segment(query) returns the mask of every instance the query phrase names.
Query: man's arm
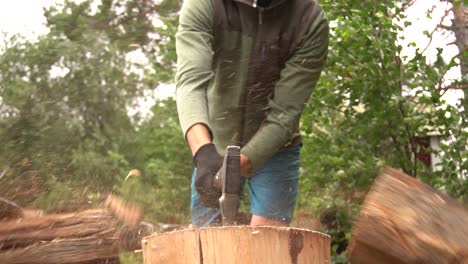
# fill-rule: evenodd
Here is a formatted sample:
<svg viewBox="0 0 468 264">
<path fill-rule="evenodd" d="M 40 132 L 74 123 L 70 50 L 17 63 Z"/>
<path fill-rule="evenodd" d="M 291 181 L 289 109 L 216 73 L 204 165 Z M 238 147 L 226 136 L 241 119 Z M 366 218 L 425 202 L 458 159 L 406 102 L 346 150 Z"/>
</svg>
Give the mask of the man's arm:
<svg viewBox="0 0 468 264">
<path fill-rule="evenodd" d="M 191 150 L 193 157 L 201 146 L 211 143 L 212 143 L 210 133 L 208 129 L 205 125 L 201 124 L 196 124 L 193 126 L 187 131 L 186 136 L 187 141 Z"/>
<path fill-rule="evenodd" d="M 212 137 L 209 124 L 207 100 L 206 94 L 208 85 L 214 75 L 212 68 L 212 62 L 213 54 L 212 45 L 213 37 L 212 33 L 213 13 L 212 0 L 187 0 L 183 3 L 180 15 L 178 31 L 176 35 L 177 68 L 176 79 L 176 99 L 179 118 L 183 132 L 191 148 L 193 154 L 195 154 L 199 147 L 207 143 L 211 143 Z"/>
<path fill-rule="evenodd" d="M 242 148 L 242 153 L 249 157 L 253 170 L 257 170 L 286 144 L 294 132 L 298 129 L 297 125 L 306 103 L 309 98 L 314 87 L 318 80 L 326 60 L 328 45 L 328 34 L 329 30 L 327 21 L 323 12 L 319 16 L 313 23 L 306 34 L 302 43 L 299 48 L 292 57 L 288 60 L 274 89 L 274 97 L 269 100 L 269 104 L 270 112 L 263 124 L 251 140 Z"/>
<path fill-rule="evenodd" d="M 185 0 L 181 11 L 178 31 L 176 35 L 177 64 L 176 85 L 176 98 L 179 117 L 182 129 L 189 145 L 193 156 L 202 146 L 212 142 L 212 135 L 208 115 L 207 100 L 206 93 L 208 85 L 214 75 L 212 68 L 212 64 L 213 52 L 212 47 L 213 35 L 212 36 L 213 11 L 212 0 Z M 245 155 L 241 155 L 241 172 L 243 176 L 247 175 L 250 170 L 250 163 Z"/>
</svg>

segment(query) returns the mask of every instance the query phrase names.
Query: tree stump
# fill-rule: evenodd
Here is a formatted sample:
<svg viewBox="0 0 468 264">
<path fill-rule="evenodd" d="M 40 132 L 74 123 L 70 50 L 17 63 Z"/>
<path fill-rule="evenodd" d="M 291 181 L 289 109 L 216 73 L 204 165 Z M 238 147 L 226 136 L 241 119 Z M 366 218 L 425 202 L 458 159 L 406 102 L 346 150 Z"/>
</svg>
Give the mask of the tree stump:
<svg viewBox="0 0 468 264">
<path fill-rule="evenodd" d="M 425 184 L 395 169 L 387 168 L 376 179 L 361 208 L 360 216 L 354 224 L 349 249 L 349 257 L 352 263 L 365 264 L 369 263 L 390 264 L 408 263 L 441 264 L 453 264 L 468 263 L 468 209 L 461 203 L 437 191 Z"/>
<path fill-rule="evenodd" d="M 145 264 L 167 263 L 180 264 L 234 264 L 238 263 L 249 264 L 265 263 L 274 264 L 283 264 L 287 263 L 296 264 L 319 264 L 330 263 L 330 237 L 318 232 L 301 229 L 281 227 L 261 227 L 239 226 L 231 226 L 227 227 L 219 227 L 183 230 L 143 238 L 143 255 Z"/>
</svg>

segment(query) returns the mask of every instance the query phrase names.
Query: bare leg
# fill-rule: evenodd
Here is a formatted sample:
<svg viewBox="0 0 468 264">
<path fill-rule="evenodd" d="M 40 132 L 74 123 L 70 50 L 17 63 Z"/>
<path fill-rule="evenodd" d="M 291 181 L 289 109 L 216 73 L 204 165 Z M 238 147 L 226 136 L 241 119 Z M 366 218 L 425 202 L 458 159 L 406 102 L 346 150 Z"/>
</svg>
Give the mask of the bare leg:
<svg viewBox="0 0 468 264">
<path fill-rule="evenodd" d="M 287 227 L 288 225 L 286 223 L 269 219 L 261 216 L 256 215 L 252 215 L 251 221 L 250 224 L 252 226 L 280 226 Z"/>
</svg>

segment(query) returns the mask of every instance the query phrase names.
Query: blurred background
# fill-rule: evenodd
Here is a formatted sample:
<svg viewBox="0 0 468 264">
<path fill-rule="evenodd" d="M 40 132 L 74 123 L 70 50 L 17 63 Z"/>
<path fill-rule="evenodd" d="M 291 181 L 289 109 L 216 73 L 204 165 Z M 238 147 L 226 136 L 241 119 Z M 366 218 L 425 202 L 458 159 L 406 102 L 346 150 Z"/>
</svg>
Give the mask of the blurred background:
<svg viewBox="0 0 468 264">
<path fill-rule="evenodd" d="M 143 206 L 145 221 L 161 226 L 167 225 L 189 225 L 190 178 L 192 170 L 191 155 L 178 124 L 174 95 L 175 44 L 174 35 L 177 29 L 180 0 L 64 0 L 17 0 L 0 2 L 0 196 L 27 208 L 41 209 L 48 213 L 61 213 L 102 206 L 103 199 L 111 192 Z M 371 0 L 320 0 L 330 22 L 331 34 L 328 63 L 301 120 L 304 143 L 302 153 L 300 196 L 293 225 L 322 231 L 332 235 L 333 263 L 344 263 L 352 222 L 370 185 L 380 169 L 386 165 L 398 168 L 461 201 L 468 202 L 468 129 L 466 69 L 466 6 L 460 1 L 420 0 L 375 1 Z M 138 253 L 127 253 L 122 258 L 123 263 L 136 263 L 141 260 Z"/>
</svg>

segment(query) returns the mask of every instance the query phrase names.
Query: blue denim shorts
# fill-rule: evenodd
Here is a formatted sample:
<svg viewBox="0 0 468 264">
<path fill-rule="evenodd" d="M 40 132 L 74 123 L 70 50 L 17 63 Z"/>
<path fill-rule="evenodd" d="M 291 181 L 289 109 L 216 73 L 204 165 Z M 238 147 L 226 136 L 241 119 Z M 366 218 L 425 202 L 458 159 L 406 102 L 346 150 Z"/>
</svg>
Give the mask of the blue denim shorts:
<svg viewBox="0 0 468 264">
<path fill-rule="evenodd" d="M 300 146 L 296 145 L 285 149 L 275 155 L 268 161 L 261 168 L 248 178 L 243 178 L 242 187 L 247 183 L 251 205 L 250 212 L 251 214 L 290 224 L 293 216 L 298 192 L 300 160 Z M 194 183 L 196 172 L 195 168 L 192 175 L 191 194 L 191 217 L 193 226 L 204 227 L 215 224 L 220 220 L 220 210 L 203 206 L 195 187 Z"/>
</svg>

